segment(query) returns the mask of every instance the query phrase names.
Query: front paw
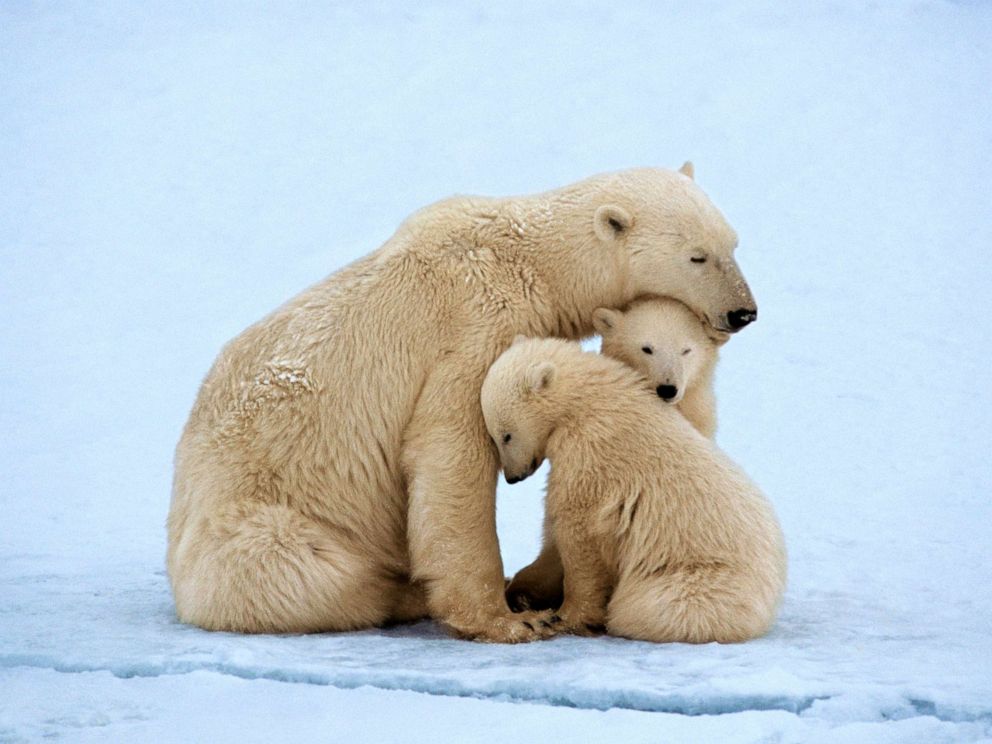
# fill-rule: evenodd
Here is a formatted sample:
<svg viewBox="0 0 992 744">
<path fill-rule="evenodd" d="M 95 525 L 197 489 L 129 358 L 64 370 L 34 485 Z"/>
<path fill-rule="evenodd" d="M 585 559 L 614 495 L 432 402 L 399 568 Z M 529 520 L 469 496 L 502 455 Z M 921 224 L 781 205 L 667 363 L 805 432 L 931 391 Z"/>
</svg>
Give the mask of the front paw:
<svg viewBox="0 0 992 744">
<path fill-rule="evenodd" d="M 552 637 L 559 632 L 557 623 L 551 611 L 524 611 L 492 617 L 486 620 L 466 622 L 453 618 L 445 621 L 446 625 L 459 637 L 469 640 L 493 643 L 521 643 L 542 640 Z"/>
<path fill-rule="evenodd" d="M 605 633 L 605 615 L 599 613 L 570 609 L 564 606 L 555 617 L 558 621 L 553 624 L 558 632 L 587 637 L 599 636 Z"/>
</svg>

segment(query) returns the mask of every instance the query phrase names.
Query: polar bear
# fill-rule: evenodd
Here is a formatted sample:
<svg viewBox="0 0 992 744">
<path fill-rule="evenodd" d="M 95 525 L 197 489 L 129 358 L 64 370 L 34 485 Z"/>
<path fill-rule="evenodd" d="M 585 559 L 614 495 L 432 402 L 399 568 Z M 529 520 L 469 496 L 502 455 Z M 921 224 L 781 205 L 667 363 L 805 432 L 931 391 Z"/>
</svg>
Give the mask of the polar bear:
<svg viewBox="0 0 992 744">
<path fill-rule="evenodd" d="M 168 572 L 179 619 L 209 629 L 249 632 L 301 632 L 347 630 L 431 616 L 462 637 L 501 642 L 529 641 L 547 636 L 546 614 L 513 614 L 507 605 L 495 521 L 496 451 L 486 434 L 478 394 L 488 367 L 516 334 L 578 338 L 590 334 L 596 307 L 621 307 L 643 295 L 676 296 L 717 329 L 735 332 L 757 317 L 754 301 L 733 256 L 738 237 L 684 168 L 680 171 L 637 169 L 598 176 L 535 196 L 501 198 L 455 197 L 427 207 L 408 218 L 382 247 L 310 288 L 226 344 L 204 381 L 176 450 L 172 501 L 168 521 Z"/>
<path fill-rule="evenodd" d="M 602 338 L 601 352 L 628 365 L 639 372 L 662 400 L 675 406 L 703 436 L 714 439 L 717 423 L 714 377 L 720 348 L 729 338 L 729 333 L 713 329 L 699 319 L 685 304 L 670 298 L 650 298 L 634 302 L 624 311 L 605 308 L 596 309 L 593 316 L 594 327 Z"/>
<path fill-rule="evenodd" d="M 786 566 L 782 534 L 769 502 L 741 471 L 673 407 L 660 405 L 635 371 L 614 359 L 581 350 L 577 343 L 556 339 L 519 339 L 495 361 L 480 390 L 483 415 L 509 482 L 528 476 L 546 456 L 552 463 L 545 506 L 564 569 L 564 600 L 558 612 L 557 630 L 584 634 L 603 626 L 613 635 L 659 642 L 739 642 L 765 634 L 773 622 L 785 584 Z"/>
<path fill-rule="evenodd" d="M 729 337 L 728 333 L 711 328 L 682 303 L 670 298 L 649 298 L 636 301 L 624 310 L 600 308 L 593 312 L 593 326 L 602 339 L 601 352 L 637 370 L 662 400 L 675 406 L 700 433 L 711 439 L 715 436 L 717 417 L 713 379 L 720 348 Z M 515 610 L 555 608 L 562 600 L 562 565 L 547 521 L 544 526 L 542 549 L 537 558 L 517 573 L 507 587 L 508 604 Z"/>
</svg>

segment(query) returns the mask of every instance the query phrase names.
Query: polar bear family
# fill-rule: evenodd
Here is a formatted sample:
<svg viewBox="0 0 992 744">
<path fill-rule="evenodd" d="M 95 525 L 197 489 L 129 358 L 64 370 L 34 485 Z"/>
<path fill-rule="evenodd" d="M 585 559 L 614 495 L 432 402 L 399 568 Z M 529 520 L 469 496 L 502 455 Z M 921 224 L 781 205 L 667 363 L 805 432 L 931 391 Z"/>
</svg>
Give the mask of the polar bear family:
<svg viewBox="0 0 992 744">
<path fill-rule="evenodd" d="M 572 340 L 615 329 L 618 348 L 632 337 L 638 299 L 667 296 L 687 307 L 708 340 L 741 329 L 757 316 L 753 299 L 734 258 L 737 236 L 694 181 L 689 165 L 678 171 L 639 169 L 598 176 L 550 192 L 513 198 L 455 197 L 412 214 L 382 247 L 300 294 L 227 344 L 204 380 L 177 448 L 168 531 L 168 570 L 179 619 L 209 629 L 249 632 L 307 632 L 347 630 L 433 616 L 461 637 L 500 642 L 527 641 L 603 623 L 631 637 L 676 638 L 657 620 L 673 602 L 672 576 L 729 585 L 712 592 L 713 606 L 741 614 L 736 635 L 718 623 L 698 623 L 685 640 L 734 639 L 753 636 L 766 628 L 781 590 L 781 544 L 772 514 L 754 489 L 690 424 L 659 425 L 681 434 L 662 436 L 675 450 L 657 488 L 682 481 L 678 467 L 706 482 L 718 471 L 729 489 L 720 509 L 672 512 L 662 494 L 634 499 L 612 494 L 617 528 L 627 529 L 612 547 L 598 543 L 614 565 L 600 576 L 573 556 L 572 522 L 605 518 L 563 498 L 560 507 L 573 516 L 548 519 L 555 540 L 545 541 L 552 585 L 562 565 L 566 615 L 532 607 L 516 613 L 508 606 L 495 526 L 495 485 L 502 453 L 490 438 L 480 396 L 488 371 L 517 335 Z M 643 393 L 648 378 L 657 394 L 637 396 L 646 420 L 691 421 L 703 432 L 714 425 L 705 359 L 699 363 L 687 356 L 658 353 L 642 376 L 606 356 L 598 360 Z M 549 343 L 563 355 L 555 364 L 546 393 L 563 394 L 571 365 L 593 364 L 564 341 Z M 577 610 L 568 597 L 573 585 L 613 595 L 607 611 Z M 648 583 L 622 577 L 652 562 L 657 573 Z M 507 370 L 533 344 L 516 344 L 500 364 Z M 653 553 L 643 566 L 630 546 L 634 537 Z M 555 443 L 569 428 L 558 426 L 545 444 L 554 461 Z M 760 549 L 778 545 L 777 570 Z M 520 425 L 520 442 L 539 436 Z M 746 505 L 742 517 L 725 504 Z"/>
</svg>

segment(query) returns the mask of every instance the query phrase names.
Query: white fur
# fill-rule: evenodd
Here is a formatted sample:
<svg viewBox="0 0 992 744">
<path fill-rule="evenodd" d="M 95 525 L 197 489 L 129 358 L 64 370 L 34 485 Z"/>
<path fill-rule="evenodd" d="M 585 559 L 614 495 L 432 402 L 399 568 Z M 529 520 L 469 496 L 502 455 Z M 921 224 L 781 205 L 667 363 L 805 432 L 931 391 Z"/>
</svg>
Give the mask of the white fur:
<svg viewBox="0 0 992 744">
<path fill-rule="evenodd" d="M 591 333 L 594 308 L 623 306 L 640 295 L 675 295 L 716 326 L 726 327 L 726 313 L 753 303 L 732 257 L 737 237 L 702 191 L 686 176 L 657 168 L 602 175 L 546 194 L 500 199 L 457 196 L 412 214 L 385 245 L 302 293 L 226 345 L 203 383 L 178 447 L 169 523 L 168 570 L 180 619 L 206 628 L 255 632 L 343 630 L 432 615 L 463 636 L 498 641 L 530 640 L 547 635 L 538 616 L 514 616 L 507 607 L 494 516 L 497 457 L 485 431 L 478 392 L 489 365 L 517 333 L 577 338 Z M 703 271 L 689 259 L 702 249 L 717 258 Z"/>
<path fill-rule="evenodd" d="M 743 473 L 673 407 L 659 404 L 634 371 L 616 360 L 583 351 L 573 342 L 548 339 L 517 342 L 492 365 L 480 393 L 484 416 L 508 474 L 517 472 L 522 462 L 549 457 L 552 467 L 547 490 L 548 521 L 564 567 L 564 600 L 559 611 L 563 629 L 585 634 L 605 625 L 611 634 L 660 642 L 737 642 L 763 635 L 772 624 L 785 583 L 785 553 L 780 529 L 768 501 Z M 548 383 L 537 388 L 527 382 L 537 369 Z"/>
<path fill-rule="evenodd" d="M 715 369 L 719 356 L 719 349 L 728 338 L 727 334 L 713 331 L 685 305 L 670 298 L 652 298 L 633 303 L 626 310 L 596 309 L 593 324 L 602 337 L 602 353 L 627 364 L 643 376 L 651 390 L 659 393 L 665 387 L 675 388 L 675 396 L 664 399 L 678 408 L 701 434 L 712 439 L 715 435 L 717 420 L 715 395 L 713 386 Z"/>
</svg>

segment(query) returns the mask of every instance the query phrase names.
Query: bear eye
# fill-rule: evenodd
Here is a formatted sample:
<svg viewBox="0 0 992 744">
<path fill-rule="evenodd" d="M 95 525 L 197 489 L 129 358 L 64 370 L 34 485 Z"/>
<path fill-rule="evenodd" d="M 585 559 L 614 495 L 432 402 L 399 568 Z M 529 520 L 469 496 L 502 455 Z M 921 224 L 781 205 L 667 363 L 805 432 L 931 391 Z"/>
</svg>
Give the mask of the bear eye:
<svg viewBox="0 0 992 744">
<path fill-rule="evenodd" d="M 511 441 L 512 437 L 510 433 L 506 433 L 501 440 L 505 443 L 509 443 Z"/>
<path fill-rule="evenodd" d="M 687 348 L 682 351 L 682 356 L 687 355 L 691 352 L 691 348 Z"/>
<path fill-rule="evenodd" d="M 701 264 L 706 263 L 707 259 L 705 256 L 700 256 L 702 257 L 696 256 L 698 257 L 691 257 L 690 261 L 694 263 Z"/>
<path fill-rule="evenodd" d="M 649 346 L 643 346 L 641 350 L 646 354 L 650 355 L 653 354 L 653 349 Z"/>
</svg>

